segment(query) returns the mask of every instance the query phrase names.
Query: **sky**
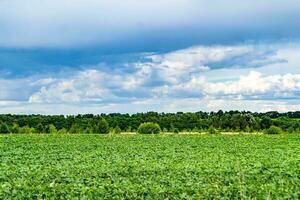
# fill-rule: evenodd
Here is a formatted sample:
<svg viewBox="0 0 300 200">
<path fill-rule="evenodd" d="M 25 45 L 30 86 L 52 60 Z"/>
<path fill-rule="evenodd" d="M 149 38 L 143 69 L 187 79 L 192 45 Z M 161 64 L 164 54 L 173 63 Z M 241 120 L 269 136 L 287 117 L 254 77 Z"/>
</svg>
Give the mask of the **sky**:
<svg viewBox="0 0 300 200">
<path fill-rule="evenodd" d="M 232 0 L 114 0 L 0 0 L 0 113 L 25 114 L 67 114 L 131 113 L 152 111 L 163 112 L 184 112 L 230 110 L 244 110 L 258 112 L 276 111 L 283 112 L 300 110 L 300 4 L 298 0 L 270 0 L 266 1 L 250 0 L 238 1 Z"/>
</svg>

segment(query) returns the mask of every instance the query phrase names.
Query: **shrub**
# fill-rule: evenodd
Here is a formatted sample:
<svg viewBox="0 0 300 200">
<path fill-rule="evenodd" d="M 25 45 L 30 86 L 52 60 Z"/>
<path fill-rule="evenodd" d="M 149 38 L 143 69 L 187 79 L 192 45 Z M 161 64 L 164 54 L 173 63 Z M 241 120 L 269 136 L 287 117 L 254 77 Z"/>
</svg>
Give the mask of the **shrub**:
<svg viewBox="0 0 300 200">
<path fill-rule="evenodd" d="M 287 131 L 289 132 L 287 133 L 294 133 L 295 131 L 293 127 L 289 127 Z"/>
<path fill-rule="evenodd" d="M 33 128 L 28 127 L 30 126 L 24 126 L 19 128 L 19 133 L 22 134 L 30 134 L 35 132 L 35 129 Z"/>
<path fill-rule="evenodd" d="M 212 126 L 211 125 L 208 129 L 208 133 L 211 134 L 218 134 L 218 130 L 216 129 Z"/>
<path fill-rule="evenodd" d="M 179 129 L 174 127 L 173 123 L 172 125 L 171 123 L 170 132 L 177 133 L 175 134 L 179 133 Z"/>
<path fill-rule="evenodd" d="M 116 134 L 120 134 L 121 132 L 121 130 L 119 126 L 116 126 L 113 131 L 115 135 Z"/>
<path fill-rule="evenodd" d="M 82 132 L 85 134 L 92 134 L 93 132 L 93 128 L 92 127 L 88 127 Z"/>
<path fill-rule="evenodd" d="M 143 134 L 159 134 L 161 131 L 161 129 L 159 125 L 155 123 L 149 122 L 145 122 L 147 123 L 143 123 L 139 126 L 138 131 L 138 133 Z"/>
<path fill-rule="evenodd" d="M 279 134 L 283 133 L 282 129 L 279 127 L 274 126 L 272 125 L 271 127 L 265 130 L 265 134 Z"/>
<path fill-rule="evenodd" d="M 192 131 L 192 132 L 197 133 L 199 133 L 201 131 L 197 128 L 199 127 L 194 127 Z"/>
<path fill-rule="evenodd" d="M 61 129 L 56 133 L 61 134 L 67 134 L 67 130 L 64 128 Z"/>
<path fill-rule="evenodd" d="M 132 129 L 130 125 L 128 128 L 127 126 L 126 132 L 132 132 Z"/>
</svg>

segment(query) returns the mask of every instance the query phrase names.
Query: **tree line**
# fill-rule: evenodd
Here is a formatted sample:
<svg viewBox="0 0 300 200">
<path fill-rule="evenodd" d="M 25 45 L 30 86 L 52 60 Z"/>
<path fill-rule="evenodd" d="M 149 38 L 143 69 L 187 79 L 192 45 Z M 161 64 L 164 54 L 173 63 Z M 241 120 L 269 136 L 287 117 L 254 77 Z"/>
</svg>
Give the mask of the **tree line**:
<svg viewBox="0 0 300 200">
<path fill-rule="evenodd" d="M 192 112 L 162 113 L 152 112 L 131 114 L 124 114 L 116 113 L 95 115 L 91 114 L 79 115 L 28 115 L 20 115 L 4 114 L 0 115 L 0 133 L 68 133 L 73 134 L 85 133 L 89 134 L 94 133 L 106 133 L 113 132 L 117 133 L 122 132 L 136 132 L 141 123 L 148 122 L 152 122 L 158 124 L 163 132 L 198 132 L 207 131 L 212 128 L 224 132 L 261 132 L 273 126 L 278 127 L 287 132 L 300 132 L 300 111 L 283 113 L 276 112 L 256 113 L 248 112 L 232 111 L 224 112 L 221 110 L 217 112 Z"/>
</svg>

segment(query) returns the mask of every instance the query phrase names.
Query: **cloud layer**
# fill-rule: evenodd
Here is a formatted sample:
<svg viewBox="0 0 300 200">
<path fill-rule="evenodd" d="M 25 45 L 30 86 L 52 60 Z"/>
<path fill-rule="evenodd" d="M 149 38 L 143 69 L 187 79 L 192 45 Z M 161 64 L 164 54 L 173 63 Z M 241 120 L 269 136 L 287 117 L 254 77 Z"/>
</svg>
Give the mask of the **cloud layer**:
<svg viewBox="0 0 300 200">
<path fill-rule="evenodd" d="M 229 109 L 247 109 L 255 111 L 263 111 L 274 109 L 281 111 L 294 110 L 300 110 L 300 82 L 299 57 L 300 49 L 298 45 L 270 45 L 266 45 L 196 46 L 166 53 L 142 53 L 129 62 L 105 63 L 83 66 L 66 70 L 62 68 L 54 73 L 38 73 L 19 77 L 7 78 L 3 76 L 0 80 L 1 85 L 0 100 L 0 106 L 2 113 L 9 109 L 11 112 L 52 113 L 56 111 L 63 112 L 67 114 L 96 112 L 135 112 L 151 110 L 160 111 L 170 111 L 174 112 L 180 110 L 187 111 Z"/>
<path fill-rule="evenodd" d="M 246 1 L 224 0 L 213 1 L 205 0 L 162 0 L 158 1 L 138 0 L 112 0 L 108 1 L 102 0 L 41 0 L 1 0 L 0 5 L 0 47 L 7 48 L 31 48 L 35 47 L 46 48 L 67 48 L 97 46 L 107 50 L 113 48 L 129 52 L 134 50 L 145 51 L 153 51 L 167 49 L 176 49 L 196 44 L 214 44 L 240 42 L 247 40 L 266 40 L 299 39 L 300 31 L 298 20 L 300 16 L 300 3 L 294 0 L 287 0 L 283 2 L 278 0 L 259 1 L 244 0 Z"/>
</svg>

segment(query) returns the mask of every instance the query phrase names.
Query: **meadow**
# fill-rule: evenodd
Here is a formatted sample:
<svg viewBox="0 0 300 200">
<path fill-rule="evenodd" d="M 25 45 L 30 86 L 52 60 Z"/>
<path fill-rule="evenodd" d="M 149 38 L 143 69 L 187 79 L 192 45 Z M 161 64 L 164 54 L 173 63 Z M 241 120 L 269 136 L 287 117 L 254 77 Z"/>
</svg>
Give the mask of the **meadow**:
<svg viewBox="0 0 300 200">
<path fill-rule="evenodd" d="M 187 134 L 133 135 L 98 135 L 94 134 L 78 135 L 27 135 L 0 135 L 0 199 L 300 199 L 300 134 L 266 135 L 191 135 Z"/>
</svg>

